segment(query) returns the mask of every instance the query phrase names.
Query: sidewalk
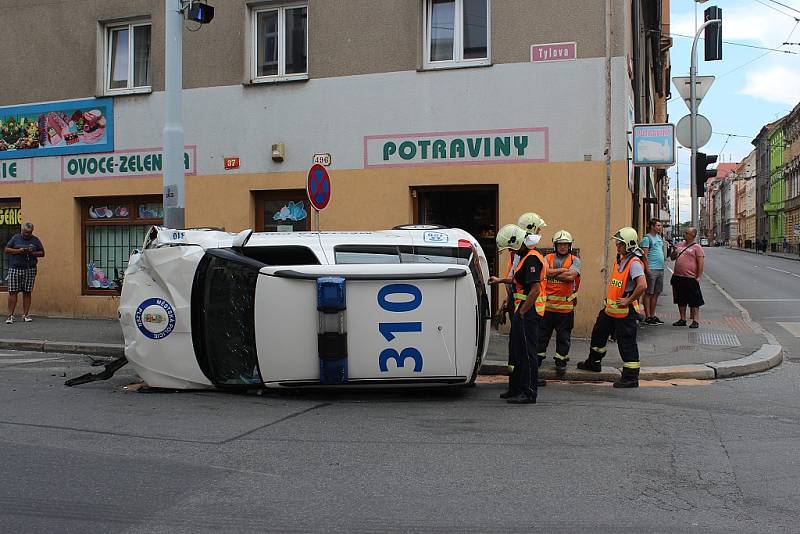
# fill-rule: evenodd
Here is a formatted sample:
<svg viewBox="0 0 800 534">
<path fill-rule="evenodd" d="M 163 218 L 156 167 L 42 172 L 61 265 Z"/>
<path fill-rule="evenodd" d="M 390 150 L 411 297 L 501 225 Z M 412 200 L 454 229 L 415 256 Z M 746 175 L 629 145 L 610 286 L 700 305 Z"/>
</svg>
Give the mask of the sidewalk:
<svg viewBox="0 0 800 534">
<path fill-rule="evenodd" d="M 791 254 L 779 252 L 767 252 L 766 255 L 769 256 L 778 257 L 791 260 L 800 261 L 800 255 L 796 254 Z M 731 246 L 725 247 L 732 250 L 747 252 L 755 254 L 762 254 L 761 252 L 753 249 L 748 249 Z"/>
<path fill-rule="evenodd" d="M 672 304 L 671 289 L 666 282 L 656 313 L 666 324 L 639 328 L 638 337 L 643 379 L 667 379 L 684 378 L 711 379 L 759 372 L 778 365 L 782 359 L 782 347 L 722 293 L 709 278 L 704 277 L 701 285 L 706 305 L 700 309 L 700 328 L 674 327 L 670 324 L 678 319 L 677 308 Z M 56 318 L 35 316 L 30 324 L 18 321 L 11 325 L 0 323 L 0 349 L 28 350 L 118 357 L 123 355 L 123 336 L 117 320 Z M 615 343 L 609 343 L 602 374 L 576 370 L 575 365 L 589 354 L 589 340 L 573 338 L 566 380 L 616 380 L 623 365 Z M 489 349 L 480 374 L 506 374 L 508 335 L 492 331 Z M 543 378 L 555 379 L 553 339 L 541 371 Z M 589 306 L 584 300 L 580 306 Z"/>
<path fill-rule="evenodd" d="M 706 306 L 700 308 L 700 328 L 674 327 L 670 324 L 679 319 L 677 307 L 672 303 L 671 288 L 668 283 L 670 273 L 666 272 L 664 292 L 660 297 L 656 313 L 666 324 L 643 326 L 638 331 L 638 344 L 640 355 L 642 379 L 664 379 L 685 378 L 708 379 L 742 375 L 765 370 L 779 364 L 782 359 L 780 345 L 765 335 L 759 325 L 753 322 L 706 277 L 700 282 Z M 566 380 L 613 380 L 618 377 L 623 364 L 615 343 L 609 342 L 602 374 L 576 370 L 575 365 L 589 355 L 589 340 L 573 338 Z M 493 331 L 488 352 L 481 371 L 482 374 L 506 374 L 508 335 Z M 547 379 L 556 378 L 553 358 L 555 347 L 554 334 L 547 352 L 548 356 L 539 372 Z M 584 301 L 581 306 L 590 305 Z"/>
</svg>

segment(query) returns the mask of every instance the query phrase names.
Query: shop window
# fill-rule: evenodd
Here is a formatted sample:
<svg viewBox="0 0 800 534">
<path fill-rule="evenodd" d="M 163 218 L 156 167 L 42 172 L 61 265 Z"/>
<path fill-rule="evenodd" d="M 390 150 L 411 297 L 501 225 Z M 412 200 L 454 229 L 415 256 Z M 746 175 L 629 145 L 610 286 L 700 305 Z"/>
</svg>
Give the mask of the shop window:
<svg viewBox="0 0 800 534">
<path fill-rule="evenodd" d="M 306 4 L 295 4 L 283 6 L 253 9 L 251 16 L 252 24 L 251 79 L 256 82 L 263 81 L 274 81 L 307 78 L 308 24 L 307 25 L 308 9 Z"/>
<path fill-rule="evenodd" d="M 262 191 L 256 193 L 256 225 L 259 231 L 274 231 L 285 232 L 310 231 L 310 215 L 311 207 L 304 189 L 296 190 Z"/>
<path fill-rule="evenodd" d="M 83 281 L 82 285 L 84 294 L 106 294 L 118 290 L 118 284 L 126 269 L 131 252 L 142 247 L 145 234 L 151 226 L 163 224 L 163 210 L 160 196 L 146 197 L 122 197 L 88 198 L 81 200 L 82 247 L 83 253 Z"/>
<path fill-rule="evenodd" d="M 4 249 L 10 238 L 21 232 L 22 216 L 19 201 L 0 201 L 0 243 Z M 8 257 L 4 254 L 0 254 L 0 276 L 3 276 L 0 280 L 0 290 L 7 290 L 8 262 Z"/>
<path fill-rule="evenodd" d="M 109 25 L 105 27 L 105 38 L 104 71 L 105 75 L 104 86 L 106 94 L 115 94 L 137 92 L 147 92 L 151 90 L 151 22 L 137 22 L 119 25 Z"/>
<path fill-rule="evenodd" d="M 490 0 L 425 0 L 425 68 L 436 68 L 481 65 L 489 64 L 490 22 Z"/>
</svg>

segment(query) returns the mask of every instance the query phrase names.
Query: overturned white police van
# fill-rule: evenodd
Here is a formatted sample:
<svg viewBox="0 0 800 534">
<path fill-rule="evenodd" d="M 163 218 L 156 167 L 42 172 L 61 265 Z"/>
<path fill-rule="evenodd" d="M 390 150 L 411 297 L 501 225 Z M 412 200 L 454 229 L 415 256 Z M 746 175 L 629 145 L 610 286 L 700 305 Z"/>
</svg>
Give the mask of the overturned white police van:
<svg viewBox="0 0 800 534">
<path fill-rule="evenodd" d="M 473 383 L 488 346 L 490 313 L 487 259 L 476 239 L 463 230 L 410 224 L 385 231 L 345 232 L 254 233 L 248 230 L 237 234 L 205 229 L 181 230 L 153 227 L 146 237 L 141 251 L 133 251 L 125 276 L 118 312 L 125 339 L 125 357 L 148 386 L 180 389 L 321 386 L 448 385 Z"/>
</svg>

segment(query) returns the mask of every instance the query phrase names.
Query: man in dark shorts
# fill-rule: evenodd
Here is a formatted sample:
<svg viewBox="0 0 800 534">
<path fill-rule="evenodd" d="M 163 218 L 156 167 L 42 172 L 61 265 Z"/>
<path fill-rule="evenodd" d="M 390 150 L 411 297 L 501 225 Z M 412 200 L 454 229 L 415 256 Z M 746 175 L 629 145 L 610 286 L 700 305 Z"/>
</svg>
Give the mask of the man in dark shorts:
<svg viewBox="0 0 800 534">
<path fill-rule="evenodd" d="M 9 259 L 8 290 L 8 313 L 7 324 L 13 324 L 15 310 L 19 292 L 23 292 L 23 322 L 32 322 L 29 313 L 31 304 L 33 288 L 37 271 L 38 258 L 44 257 L 45 253 L 42 243 L 33 233 L 34 225 L 28 221 L 22 225 L 21 233 L 12 236 L 5 248 L 5 253 Z"/>
<path fill-rule="evenodd" d="M 704 252 L 700 244 L 695 242 L 697 231 L 693 226 L 684 231 L 684 242 L 677 246 L 670 258 L 675 261 L 674 272 L 670 282 L 673 290 L 673 299 L 679 310 L 680 319 L 672 324 L 675 326 L 686 326 L 686 308 L 689 307 L 691 321 L 690 328 L 698 328 L 699 309 L 704 303 L 699 281 L 702 276 L 704 267 Z"/>
</svg>

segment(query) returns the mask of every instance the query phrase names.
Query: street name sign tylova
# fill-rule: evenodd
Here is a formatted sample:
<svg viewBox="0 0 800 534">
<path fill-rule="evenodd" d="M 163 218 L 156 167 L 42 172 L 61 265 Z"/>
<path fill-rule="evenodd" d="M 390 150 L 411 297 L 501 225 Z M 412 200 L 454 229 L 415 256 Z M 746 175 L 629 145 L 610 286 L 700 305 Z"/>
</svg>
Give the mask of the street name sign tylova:
<svg viewBox="0 0 800 534">
<path fill-rule="evenodd" d="M 684 100 L 687 106 L 691 109 L 690 96 L 691 98 L 691 87 L 690 76 L 683 76 L 681 77 L 672 77 L 673 83 L 681 96 Z M 715 80 L 715 76 L 696 76 L 696 101 L 698 106 L 705 95 Z"/>
</svg>

